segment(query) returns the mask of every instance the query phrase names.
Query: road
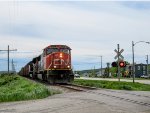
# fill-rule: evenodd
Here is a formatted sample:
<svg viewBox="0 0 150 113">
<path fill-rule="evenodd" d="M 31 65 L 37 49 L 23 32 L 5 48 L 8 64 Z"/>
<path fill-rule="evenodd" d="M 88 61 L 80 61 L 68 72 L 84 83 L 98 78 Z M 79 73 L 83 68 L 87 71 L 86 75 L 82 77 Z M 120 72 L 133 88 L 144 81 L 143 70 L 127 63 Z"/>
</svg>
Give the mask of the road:
<svg viewBox="0 0 150 113">
<path fill-rule="evenodd" d="M 103 89 L 99 89 L 97 90 L 90 90 L 83 92 L 73 92 L 60 94 L 56 95 L 43 99 L 36 100 L 24 101 L 5 103 L 1 103 L 0 106 L 0 113 L 150 113 L 150 92 L 142 91 L 127 91 L 113 90 Z"/>
<path fill-rule="evenodd" d="M 114 78 L 95 78 L 83 77 L 79 77 L 81 78 L 76 78 L 79 79 L 92 80 L 103 80 L 114 81 L 118 81 L 118 79 Z M 150 79 L 144 79 L 146 80 L 142 79 L 140 80 L 135 80 L 135 82 L 137 82 L 145 84 L 150 84 Z M 133 80 L 127 79 L 120 79 L 120 81 L 133 82 Z"/>
</svg>

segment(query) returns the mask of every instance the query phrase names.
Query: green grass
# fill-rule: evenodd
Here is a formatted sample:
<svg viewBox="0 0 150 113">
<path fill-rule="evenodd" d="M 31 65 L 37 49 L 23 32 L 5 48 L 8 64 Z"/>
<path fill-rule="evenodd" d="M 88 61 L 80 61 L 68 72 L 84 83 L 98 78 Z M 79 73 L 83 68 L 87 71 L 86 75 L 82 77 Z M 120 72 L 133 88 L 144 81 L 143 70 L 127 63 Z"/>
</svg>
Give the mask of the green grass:
<svg viewBox="0 0 150 113">
<path fill-rule="evenodd" d="M 101 88 L 111 89 L 122 90 L 128 90 L 143 91 L 150 91 L 150 85 L 138 83 L 124 82 L 113 81 L 97 80 L 87 80 L 75 79 L 74 81 L 74 85 L 75 84 L 81 85 L 94 87 Z"/>
<path fill-rule="evenodd" d="M 61 91 L 49 90 L 43 85 L 38 83 L 35 83 L 25 79 L 25 78 L 15 75 L 9 75 L 9 76 L 5 74 L 4 75 L 0 75 L 0 102 L 15 101 L 23 100 L 38 99 L 47 97 L 51 95 L 53 95 L 57 93 L 61 93 L 59 92 Z"/>
</svg>

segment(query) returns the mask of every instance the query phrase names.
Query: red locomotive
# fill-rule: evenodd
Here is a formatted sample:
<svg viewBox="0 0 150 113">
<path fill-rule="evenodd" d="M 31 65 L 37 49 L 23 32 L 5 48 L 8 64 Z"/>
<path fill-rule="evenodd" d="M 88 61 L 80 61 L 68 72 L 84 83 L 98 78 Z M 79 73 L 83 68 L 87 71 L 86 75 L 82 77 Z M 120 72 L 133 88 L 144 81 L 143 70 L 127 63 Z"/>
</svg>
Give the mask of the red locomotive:
<svg viewBox="0 0 150 113">
<path fill-rule="evenodd" d="M 25 76 L 32 77 L 34 79 L 38 78 L 39 79 L 47 81 L 52 84 L 57 83 L 69 83 L 73 81 L 74 79 L 74 75 L 71 66 L 71 48 L 65 45 L 50 45 L 44 49 L 42 54 L 35 58 L 23 67 L 20 72 L 20 75 Z"/>
</svg>

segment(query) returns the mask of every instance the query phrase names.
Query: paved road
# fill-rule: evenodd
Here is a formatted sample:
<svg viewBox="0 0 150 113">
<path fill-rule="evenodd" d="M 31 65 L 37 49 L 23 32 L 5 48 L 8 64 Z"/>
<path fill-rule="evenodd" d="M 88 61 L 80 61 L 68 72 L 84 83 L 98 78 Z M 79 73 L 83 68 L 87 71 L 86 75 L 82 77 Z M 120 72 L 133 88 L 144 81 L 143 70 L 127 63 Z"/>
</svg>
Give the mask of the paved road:
<svg viewBox="0 0 150 113">
<path fill-rule="evenodd" d="M 85 77 L 81 77 L 77 79 L 79 79 L 92 80 L 103 80 L 114 81 L 118 81 L 118 79 L 114 78 L 91 78 Z M 146 79 L 144 80 L 135 80 L 135 82 L 137 82 L 145 84 L 150 84 L 150 79 Z M 125 79 L 120 79 L 120 81 L 122 81 L 133 82 L 133 80 Z"/>
<path fill-rule="evenodd" d="M 90 90 L 86 92 L 75 92 L 60 94 L 56 95 L 43 99 L 38 100 L 22 101 L 18 102 L 2 103 L 0 105 L 0 113 L 150 113 L 150 92 L 139 91 L 128 91 L 110 90 L 101 89 L 97 90 Z"/>
</svg>

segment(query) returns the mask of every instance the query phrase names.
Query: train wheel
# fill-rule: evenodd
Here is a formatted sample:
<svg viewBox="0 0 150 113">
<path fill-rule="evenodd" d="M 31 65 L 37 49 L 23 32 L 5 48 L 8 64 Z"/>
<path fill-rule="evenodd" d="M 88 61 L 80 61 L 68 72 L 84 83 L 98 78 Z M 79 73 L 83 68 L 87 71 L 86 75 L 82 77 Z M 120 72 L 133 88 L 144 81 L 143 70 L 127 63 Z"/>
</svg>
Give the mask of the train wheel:
<svg viewBox="0 0 150 113">
<path fill-rule="evenodd" d="M 32 78 L 35 79 L 37 78 L 37 73 L 33 72 Z"/>
<path fill-rule="evenodd" d="M 46 81 L 47 81 L 47 74 L 45 70 L 42 75 L 43 80 Z"/>
<path fill-rule="evenodd" d="M 33 73 L 32 79 L 35 79 L 36 77 L 35 73 L 34 75 Z"/>
<path fill-rule="evenodd" d="M 43 72 L 42 77 L 42 79 L 45 81 L 47 81 L 47 77 Z"/>
<path fill-rule="evenodd" d="M 48 80 L 47 78 L 48 83 L 53 84 L 55 83 L 55 80 L 53 76 L 48 76 Z"/>
</svg>

